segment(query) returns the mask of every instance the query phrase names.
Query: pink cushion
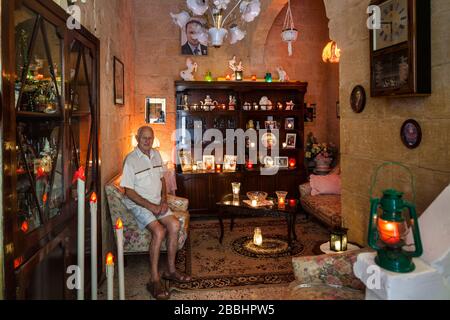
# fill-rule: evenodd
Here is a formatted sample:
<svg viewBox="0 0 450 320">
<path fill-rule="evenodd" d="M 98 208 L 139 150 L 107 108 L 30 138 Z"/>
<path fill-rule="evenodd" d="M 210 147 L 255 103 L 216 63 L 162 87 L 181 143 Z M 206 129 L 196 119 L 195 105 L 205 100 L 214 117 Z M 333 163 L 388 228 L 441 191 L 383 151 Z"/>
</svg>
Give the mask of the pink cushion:
<svg viewBox="0 0 450 320">
<path fill-rule="evenodd" d="M 312 196 L 323 195 L 321 194 L 341 195 L 341 180 L 340 175 L 330 174 L 332 175 L 321 176 L 315 175 L 311 175 L 310 180 L 310 184 L 312 189 L 311 194 Z"/>
</svg>

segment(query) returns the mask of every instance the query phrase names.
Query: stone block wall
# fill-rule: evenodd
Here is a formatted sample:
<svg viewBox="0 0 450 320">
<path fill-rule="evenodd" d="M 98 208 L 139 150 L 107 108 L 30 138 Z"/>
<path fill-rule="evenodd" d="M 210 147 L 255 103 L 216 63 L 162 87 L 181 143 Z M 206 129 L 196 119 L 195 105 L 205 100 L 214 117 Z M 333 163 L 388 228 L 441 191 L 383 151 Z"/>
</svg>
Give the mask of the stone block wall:
<svg viewBox="0 0 450 320">
<path fill-rule="evenodd" d="M 450 38 L 450 0 L 431 0 L 432 38 L 432 95 L 428 97 L 388 98 L 370 98 L 370 80 L 369 31 L 366 25 L 367 16 L 366 10 L 370 0 L 325 0 L 327 15 L 330 20 L 330 36 L 337 41 L 342 50 L 340 69 L 341 123 L 342 169 L 343 186 L 342 211 L 347 225 L 350 229 L 350 240 L 362 244 L 366 243 L 369 209 L 369 192 L 371 177 L 376 167 L 387 161 L 398 161 L 411 169 L 416 182 L 417 208 L 421 214 L 450 182 L 450 52 L 449 48 Z M 411 118 L 417 120 L 422 127 L 423 137 L 422 144 L 416 150 L 408 150 L 401 141 L 400 129 L 404 121 Z M 381 176 L 378 190 L 392 186 L 405 192 L 408 199 L 412 200 L 412 193 L 407 174 L 400 169 L 389 169 Z M 349 98 L 353 87 L 360 84 L 364 86 L 368 96 L 366 108 L 361 114 L 354 114 L 350 107 Z"/>
</svg>

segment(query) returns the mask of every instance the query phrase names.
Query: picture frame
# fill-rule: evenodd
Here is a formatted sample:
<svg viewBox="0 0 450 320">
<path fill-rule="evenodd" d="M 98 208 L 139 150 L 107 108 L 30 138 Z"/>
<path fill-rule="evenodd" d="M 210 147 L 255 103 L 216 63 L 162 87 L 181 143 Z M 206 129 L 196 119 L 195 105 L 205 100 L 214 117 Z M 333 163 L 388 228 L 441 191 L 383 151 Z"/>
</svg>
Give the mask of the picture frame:
<svg viewBox="0 0 450 320">
<path fill-rule="evenodd" d="M 350 104 L 352 109 L 355 113 L 359 113 L 363 112 L 364 109 L 366 104 L 366 93 L 364 87 L 360 85 L 356 85 L 352 91 L 350 99 Z"/>
<path fill-rule="evenodd" d="M 271 120 L 269 121 L 265 121 L 265 129 L 268 130 L 274 130 L 279 129 L 278 127 L 278 123 L 275 121 Z"/>
<path fill-rule="evenodd" d="M 287 157 L 275 157 L 275 166 L 281 168 L 288 168 L 289 166 L 289 158 Z"/>
<path fill-rule="evenodd" d="M 234 172 L 236 171 L 237 165 L 237 156 L 233 155 L 225 155 L 224 158 L 223 171 Z"/>
<path fill-rule="evenodd" d="M 295 119 L 293 118 L 286 118 L 285 121 L 285 130 L 295 130 Z"/>
<path fill-rule="evenodd" d="M 145 122 L 148 124 L 166 124 L 166 99 L 164 98 L 153 98 L 147 97 L 145 101 Z"/>
<path fill-rule="evenodd" d="M 125 103 L 125 88 L 124 69 L 124 65 L 122 61 L 115 56 L 114 55 L 113 69 L 114 69 L 113 73 L 114 81 L 114 103 L 117 105 L 124 105 Z"/>
<path fill-rule="evenodd" d="M 340 103 L 338 100 L 336 103 L 336 115 L 337 119 L 340 119 L 341 115 L 340 117 Z"/>
<path fill-rule="evenodd" d="M 207 43 L 200 35 L 209 33 L 205 26 L 206 21 L 199 17 L 193 17 L 187 21 L 186 25 L 181 29 L 181 41 L 180 46 L 181 54 L 185 56 L 208 56 L 208 48 Z"/>
<path fill-rule="evenodd" d="M 192 155 L 190 150 L 186 150 L 182 149 L 178 151 L 179 164 L 181 165 L 182 172 L 185 172 L 192 171 Z"/>
<path fill-rule="evenodd" d="M 296 147 L 296 142 L 297 134 L 295 133 L 287 133 L 286 136 L 286 149 L 295 149 Z"/>
<path fill-rule="evenodd" d="M 420 124 L 416 121 L 412 119 L 407 119 L 403 124 L 400 131 L 401 139 L 403 143 L 406 147 L 410 149 L 414 149 L 418 147 L 421 143 L 422 139 L 422 132 Z"/>
<path fill-rule="evenodd" d="M 214 171 L 215 169 L 215 159 L 214 155 L 203 155 L 203 170 L 210 171 Z"/>
<path fill-rule="evenodd" d="M 274 162 L 274 158 L 273 158 L 270 156 L 265 156 L 262 161 L 262 162 L 264 166 L 264 168 L 273 168 L 275 164 Z"/>
</svg>

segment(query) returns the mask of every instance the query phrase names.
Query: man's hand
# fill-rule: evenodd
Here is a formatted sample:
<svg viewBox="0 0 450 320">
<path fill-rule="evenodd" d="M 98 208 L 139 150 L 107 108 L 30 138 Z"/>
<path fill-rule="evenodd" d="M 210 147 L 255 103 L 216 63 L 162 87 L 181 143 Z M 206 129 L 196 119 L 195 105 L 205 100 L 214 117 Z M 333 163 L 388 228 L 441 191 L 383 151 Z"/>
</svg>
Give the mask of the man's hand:
<svg viewBox="0 0 450 320">
<path fill-rule="evenodd" d="M 168 212 L 169 208 L 167 201 L 167 199 L 166 201 L 165 199 L 161 201 L 160 209 L 161 207 L 161 209 L 160 213 L 162 214 L 166 214 Z"/>
</svg>

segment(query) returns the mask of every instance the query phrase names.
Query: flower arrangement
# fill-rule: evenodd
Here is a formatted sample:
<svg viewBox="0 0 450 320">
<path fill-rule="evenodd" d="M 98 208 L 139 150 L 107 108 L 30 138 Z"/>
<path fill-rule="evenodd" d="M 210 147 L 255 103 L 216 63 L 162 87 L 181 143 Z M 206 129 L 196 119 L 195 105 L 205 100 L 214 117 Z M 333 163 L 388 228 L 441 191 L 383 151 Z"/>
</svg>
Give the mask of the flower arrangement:
<svg viewBox="0 0 450 320">
<path fill-rule="evenodd" d="M 332 143 L 318 143 L 317 140 L 312 133 L 309 133 L 307 139 L 306 147 L 305 152 L 305 158 L 310 161 L 317 159 L 336 159 L 338 151 L 336 146 Z"/>
</svg>

